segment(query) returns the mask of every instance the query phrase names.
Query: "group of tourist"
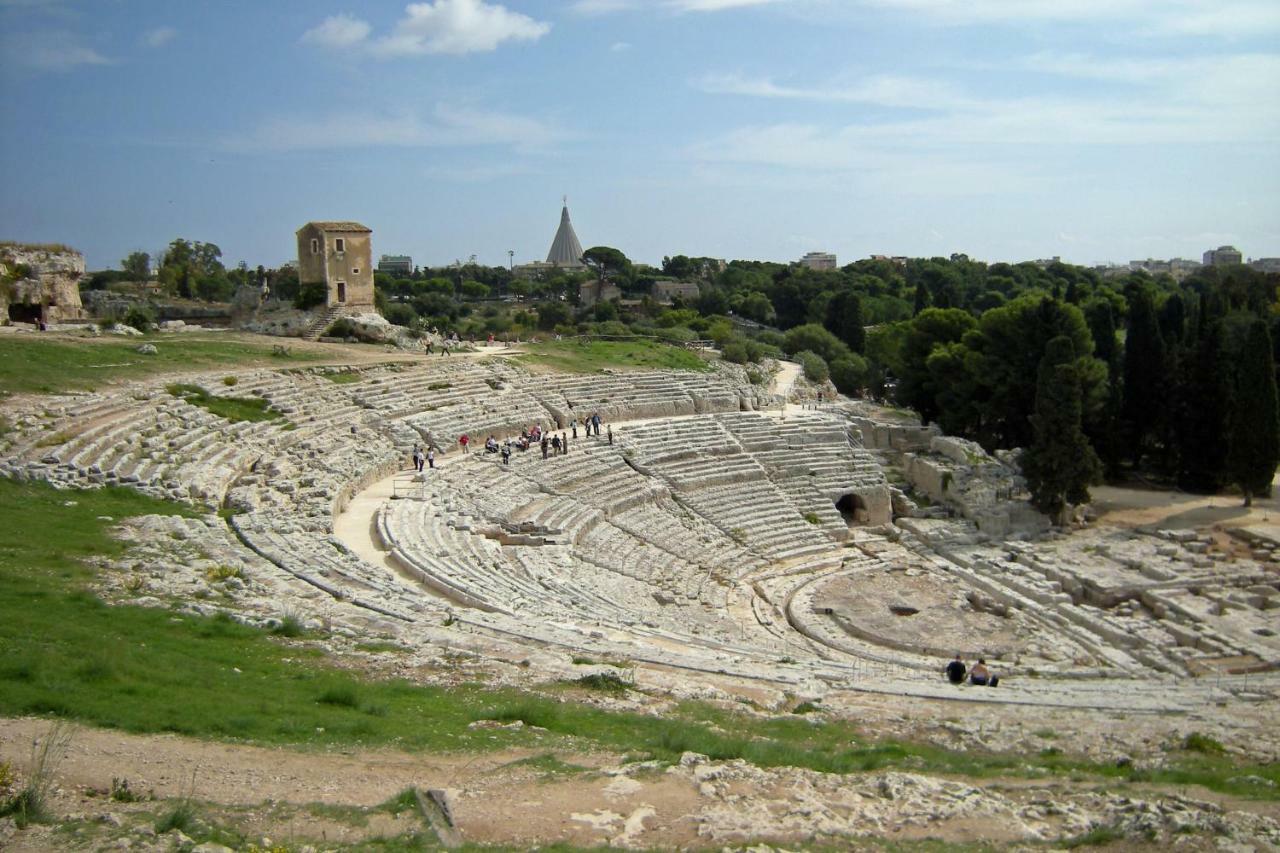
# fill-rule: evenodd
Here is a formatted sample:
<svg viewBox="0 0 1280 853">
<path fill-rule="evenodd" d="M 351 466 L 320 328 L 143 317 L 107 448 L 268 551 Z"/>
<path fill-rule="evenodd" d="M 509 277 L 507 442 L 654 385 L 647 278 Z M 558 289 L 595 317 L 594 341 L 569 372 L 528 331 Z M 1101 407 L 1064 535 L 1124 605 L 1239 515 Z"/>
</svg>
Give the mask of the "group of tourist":
<svg viewBox="0 0 1280 853">
<path fill-rule="evenodd" d="M 503 463 L 509 465 L 512 451 L 526 452 L 533 447 L 540 447 L 544 460 L 551 455 L 568 454 L 571 439 L 576 441 L 579 436 L 580 422 L 575 418 L 570 421 L 569 429 L 558 434 L 544 429 L 540 422 L 521 430 L 520 436 L 514 438 L 508 437 L 501 443 L 493 433 L 488 436 L 484 444 L 485 453 L 499 455 Z M 613 445 L 613 434 L 611 425 L 604 425 L 599 413 L 594 413 L 580 423 L 588 436 L 601 437 L 601 425 L 605 426 L 608 443 Z M 457 440 L 464 454 L 469 451 L 470 436 L 464 433 Z"/>
<path fill-rule="evenodd" d="M 420 445 L 415 442 L 412 452 L 412 460 L 414 468 L 418 473 L 424 471 L 424 466 L 434 469 L 435 454 L 435 450 L 434 446 L 429 446 L 425 449 Z"/>
<path fill-rule="evenodd" d="M 999 676 L 991 672 L 982 657 L 970 669 L 966 666 L 961 655 L 957 654 L 955 658 L 945 667 L 944 672 L 950 683 L 957 685 L 963 684 L 967 675 L 970 684 L 978 686 L 987 686 L 994 687 L 998 686 L 1000 680 Z"/>
</svg>

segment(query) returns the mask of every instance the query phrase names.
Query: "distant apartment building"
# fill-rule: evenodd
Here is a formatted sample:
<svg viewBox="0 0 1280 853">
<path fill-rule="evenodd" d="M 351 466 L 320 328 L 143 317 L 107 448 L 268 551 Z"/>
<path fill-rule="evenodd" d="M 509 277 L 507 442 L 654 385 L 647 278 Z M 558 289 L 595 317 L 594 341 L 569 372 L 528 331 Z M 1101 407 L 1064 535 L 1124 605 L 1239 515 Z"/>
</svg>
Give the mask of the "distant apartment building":
<svg viewBox="0 0 1280 853">
<path fill-rule="evenodd" d="M 381 255 L 377 267 L 377 272 L 395 275 L 409 275 L 413 273 L 413 264 L 411 256 Z"/>
<path fill-rule="evenodd" d="M 1280 273 L 1280 257 L 1265 258 L 1251 259 L 1248 265 L 1255 270 L 1266 273 Z"/>
<path fill-rule="evenodd" d="M 1238 265 L 1243 262 L 1243 254 L 1233 246 L 1222 246 L 1218 248 L 1206 251 L 1203 256 L 1203 266 L 1217 266 Z"/>
<path fill-rule="evenodd" d="M 905 256 L 890 256 L 882 254 L 873 254 L 868 257 L 874 261 L 883 261 L 892 263 L 897 266 L 904 267 L 909 259 Z"/>
<path fill-rule="evenodd" d="M 654 281 L 652 287 L 652 296 L 655 301 L 666 304 L 673 302 L 676 297 L 686 300 L 697 299 L 700 295 L 699 285 L 695 282 L 687 282 L 663 279 Z"/>
<path fill-rule="evenodd" d="M 1180 281 L 1202 267 L 1201 263 L 1193 260 L 1178 258 L 1166 260 L 1148 258 L 1144 260 L 1133 260 L 1128 263 L 1128 271 L 1143 271 L 1153 275 L 1168 274 L 1176 280 Z"/>
<path fill-rule="evenodd" d="M 837 269 L 837 257 L 834 253 L 814 252 L 809 252 L 799 260 L 799 265 L 815 270 L 833 270 Z"/>
<path fill-rule="evenodd" d="M 296 232 L 299 258 L 298 274 L 301 283 L 324 282 L 327 287 L 326 305 L 357 308 L 372 307 L 374 303 L 374 288 L 371 247 L 371 230 L 359 223 L 347 221 L 321 221 L 308 223 Z"/>
</svg>

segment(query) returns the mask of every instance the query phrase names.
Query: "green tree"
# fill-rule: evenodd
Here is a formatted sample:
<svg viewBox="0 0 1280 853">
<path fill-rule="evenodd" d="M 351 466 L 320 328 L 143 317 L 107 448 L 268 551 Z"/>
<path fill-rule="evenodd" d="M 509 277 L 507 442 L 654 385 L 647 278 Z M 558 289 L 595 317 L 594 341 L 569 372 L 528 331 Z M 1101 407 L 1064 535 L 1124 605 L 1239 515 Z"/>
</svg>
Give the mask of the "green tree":
<svg viewBox="0 0 1280 853">
<path fill-rule="evenodd" d="M 1034 506 L 1062 525 L 1068 505 L 1089 502 L 1088 486 L 1100 480 L 1101 464 L 1081 428 L 1082 411 L 1078 361 L 1071 339 L 1061 335 L 1048 342 L 1038 372 L 1034 412 L 1031 417 L 1034 436 L 1032 443 L 1022 454 L 1021 463 Z"/>
<path fill-rule="evenodd" d="M 1033 411 L 1038 370 L 1047 342 L 1058 336 L 1069 337 L 1077 357 L 1085 411 L 1091 413 L 1102 404 L 1105 394 L 1106 367 L 1092 357 L 1093 342 L 1082 312 L 1078 308 L 1040 293 L 1028 293 L 982 316 L 978 324 L 978 334 L 966 336 L 964 344 L 980 355 L 971 363 L 983 402 L 982 431 L 976 437 L 989 447 L 1026 447 L 1032 439 L 1029 417 Z"/>
<path fill-rule="evenodd" d="M 1192 358 L 1183 362 L 1183 378 L 1178 384 L 1178 402 L 1175 433 L 1178 446 L 1178 483 L 1181 488 L 1194 492 L 1215 493 L 1225 484 L 1227 475 L 1227 449 L 1229 445 L 1230 381 L 1225 350 L 1225 334 L 1222 320 L 1202 323 Z"/>
<path fill-rule="evenodd" d="M 570 309 L 565 303 L 558 301 L 541 302 L 537 307 L 538 328 L 548 332 L 557 326 L 568 322 L 571 317 Z"/>
<path fill-rule="evenodd" d="M 1163 422 L 1168 389 L 1165 346 L 1157 320 L 1153 296 L 1149 286 L 1134 287 L 1130 301 L 1128 328 L 1125 345 L 1122 415 L 1127 436 L 1129 453 L 1136 465 L 1150 445 L 1152 438 L 1160 432 Z"/>
<path fill-rule="evenodd" d="M 850 396 L 858 395 L 863 387 L 867 386 L 870 375 L 869 365 L 866 359 L 854 352 L 830 363 L 830 377 L 832 382 L 841 393 Z"/>
<path fill-rule="evenodd" d="M 1254 495 L 1268 496 L 1280 457 L 1280 412 L 1277 408 L 1277 393 L 1274 361 L 1270 337 L 1265 320 L 1255 320 L 1251 325 L 1239 362 L 1235 386 L 1235 400 L 1230 425 L 1230 440 L 1227 464 L 1230 479 L 1244 492 L 1244 506 L 1251 506 Z"/>
<path fill-rule="evenodd" d="M 842 341 L 821 325 L 815 323 L 798 326 L 786 331 L 783 348 L 789 354 L 795 354 L 806 350 L 815 352 L 828 362 L 848 356 L 849 350 Z"/>
<path fill-rule="evenodd" d="M 134 251 L 121 261 L 121 268 L 131 281 L 144 282 L 150 280 L 151 275 L 150 266 L 150 257 L 148 253 L 140 251 Z"/>
<path fill-rule="evenodd" d="M 936 346 L 960 342 L 965 335 L 976 327 L 976 321 L 968 312 L 958 309 L 926 308 L 910 322 L 906 336 L 901 345 L 899 383 L 896 396 L 898 401 L 918 412 L 926 423 L 936 420 L 940 412 L 934 375 L 929 370 L 927 361 Z"/>
<path fill-rule="evenodd" d="M 850 290 L 845 290 L 835 294 L 828 303 L 824 326 L 846 344 L 852 352 L 860 354 L 865 351 L 865 325 L 862 301 L 858 293 Z"/>
<path fill-rule="evenodd" d="M 830 375 L 828 364 L 822 356 L 814 352 L 806 350 L 795 354 L 795 359 L 802 367 L 806 378 L 813 382 L 820 383 L 827 381 Z"/>
<path fill-rule="evenodd" d="M 608 280 L 623 277 L 631 271 L 632 264 L 621 251 L 615 248 L 604 246 L 597 246 L 584 251 L 582 258 L 583 263 L 596 274 L 598 280 L 602 283 Z"/>
</svg>

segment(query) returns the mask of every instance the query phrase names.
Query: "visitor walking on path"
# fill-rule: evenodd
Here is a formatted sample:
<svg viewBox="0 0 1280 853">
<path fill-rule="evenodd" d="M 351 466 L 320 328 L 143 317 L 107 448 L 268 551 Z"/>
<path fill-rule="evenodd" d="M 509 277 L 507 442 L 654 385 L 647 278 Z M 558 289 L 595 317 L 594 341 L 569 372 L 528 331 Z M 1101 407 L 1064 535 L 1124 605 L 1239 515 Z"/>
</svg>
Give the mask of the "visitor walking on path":
<svg viewBox="0 0 1280 853">
<path fill-rule="evenodd" d="M 573 438 L 576 440 L 578 436 L 578 428 L 576 419 L 572 419 L 570 424 Z"/>
<path fill-rule="evenodd" d="M 434 446 L 428 448 L 426 456 L 426 460 L 429 468 L 434 469 L 435 450 Z"/>
<path fill-rule="evenodd" d="M 458 440 L 464 454 L 469 453 L 469 435 L 465 432 Z"/>
<path fill-rule="evenodd" d="M 551 440 L 551 444 L 554 450 L 556 455 L 560 455 L 562 451 L 562 445 L 559 436 L 554 436 Z"/>
<path fill-rule="evenodd" d="M 614 442 L 613 440 L 613 436 L 611 424 L 607 428 L 607 433 L 608 443 L 612 446 Z"/>
<path fill-rule="evenodd" d="M 414 469 L 420 473 L 423 469 L 423 458 L 422 451 L 419 445 L 415 443 L 412 453 L 412 460 Z"/>
<path fill-rule="evenodd" d="M 561 437 L 562 441 L 563 452 L 567 455 L 569 451 L 569 440 L 567 434 L 562 433 Z"/>
<path fill-rule="evenodd" d="M 548 453 L 550 442 L 544 433 L 541 439 L 540 443 L 542 454 L 544 460 L 548 458 Z"/>
</svg>

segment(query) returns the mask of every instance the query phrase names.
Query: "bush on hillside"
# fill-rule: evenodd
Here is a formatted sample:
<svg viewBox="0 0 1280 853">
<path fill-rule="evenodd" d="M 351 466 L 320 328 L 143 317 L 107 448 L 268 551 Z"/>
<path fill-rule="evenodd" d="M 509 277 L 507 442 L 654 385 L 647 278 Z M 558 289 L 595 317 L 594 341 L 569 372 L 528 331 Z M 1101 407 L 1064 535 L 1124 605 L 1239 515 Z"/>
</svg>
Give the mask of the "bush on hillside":
<svg viewBox="0 0 1280 853">
<path fill-rule="evenodd" d="M 294 304 L 299 310 L 308 310 L 326 303 L 328 296 L 328 288 L 324 282 L 308 282 L 300 285 Z"/>
<path fill-rule="evenodd" d="M 825 382 L 829 377 L 829 369 L 827 363 L 819 354 L 806 350 L 795 354 L 795 359 L 803 368 L 805 377 L 812 382 L 819 383 Z"/>
<path fill-rule="evenodd" d="M 849 356 L 833 361 L 830 365 L 831 380 L 842 394 L 855 395 L 868 384 L 870 373 L 866 359 L 852 352 Z"/>
</svg>

